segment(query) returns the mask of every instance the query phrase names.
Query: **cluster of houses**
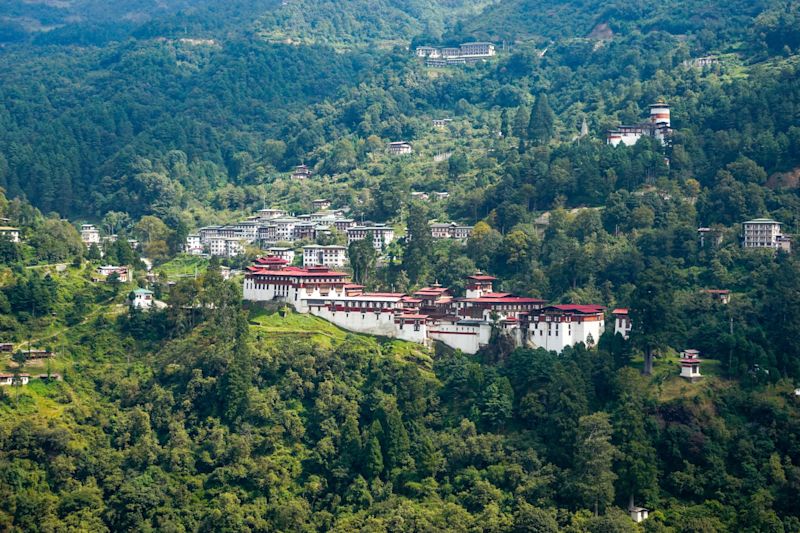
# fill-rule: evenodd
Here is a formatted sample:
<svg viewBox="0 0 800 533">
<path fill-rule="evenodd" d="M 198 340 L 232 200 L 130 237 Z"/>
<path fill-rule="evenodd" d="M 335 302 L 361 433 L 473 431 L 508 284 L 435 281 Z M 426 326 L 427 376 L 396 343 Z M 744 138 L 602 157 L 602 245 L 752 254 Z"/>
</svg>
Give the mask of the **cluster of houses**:
<svg viewBox="0 0 800 533">
<path fill-rule="evenodd" d="M 501 331 L 511 337 L 517 345 L 539 347 L 560 352 L 566 347 L 582 342 L 588 345 L 596 344 L 605 329 L 605 310 L 602 306 L 569 304 L 549 305 L 544 300 L 493 291 L 494 277 L 478 273 L 469 277 L 465 297 L 455 297 L 449 289 L 436 285 L 408 294 L 388 292 L 368 292 L 360 285 L 351 282 L 348 275 L 323 265 L 298 267 L 288 265 L 286 260 L 275 257 L 263 257 L 248 268 L 244 279 L 243 294 L 245 300 L 255 302 L 284 302 L 299 311 L 321 317 L 349 331 L 396 338 L 425 345 L 438 341 L 472 355 L 488 344 L 494 331 Z"/>
<path fill-rule="evenodd" d="M 378 251 L 383 251 L 396 237 L 394 228 L 384 223 L 362 222 L 358 223 L 354 219 L 345 217 L 345 211 L 340 209 L 331 210 L 329 200 L 319 199 L 313 202 L 314 207 L 320 209 L 309 214 L 291 215 L 283 209 L 267 208 L 259 210 L 256 215 L 235 224 L 208 226 L 199 229 L 197 233 L 188 235 L 184 248 L 185 252 L 194 255 L 207 255 L 222 257 L 234 257 L 243 253 L 247 246 L 257 246 L 268 251 L 269 255 L 281 257 L 290 263 L 294 261 L 295 251 L 289 247 L 274 246 L 279 243 L 293 243 L 303 241 L 317 241 L 332 234 L 334 230 L 345 235 L 347 245 L 371 236 L 373 247 Z M 333 245 L 327 246 L 311 244 L 303 247 L 303 265 L 317 264 L 336 267 L 344 265 L 347 254 L 346 247 Z M 430 224 L 432 237 L 464 240 L 470 236 L 473 227 L 455 224 L 434 222 Z M 431 193 L 434 198 L 446 198 L 447 193 Z M 431 198 L 425 192 L 424 199 Z"/>
<path fill-rule="evenodd" d="M 650 137 L 655 139 L 666 145 L 668 139 L 672 132 L 669 105 L 663 102 L 659 102 L 654 104 L 650 105 L 650 113 L 649 120 L 643 123 L 632 125 L 621 125 L 607 132 L 607 144 L 615 146 L 622 144 L 628 146 L 635 145 L 641 137 Z"/>
<path fill-rule="evenodd" d="M 117 241 L 118 237 L 116 234 L 112 235 L 101 236 L 100 230 L 95 225 L 89 224 L 82 224 L 80 232 L 82 241 L 87 248 L 93 245 L 100 247 L 101 255 L 103 252 L 101 245 L 112 243 Z M 139 242 L 135 239 L 126 239 L 132 249 L 137 249 L 139 246 Z"/>
<path fill-rule="evenodd" d="M 471 42 L 462 44 L 458 47 L 439 47 L 421 46 L 416 48 L 416 56 L 425 60 L 426 66 L 438 67 L 458 65 L 462 65 L 476 62 L 488 59 L 496 55 L 496 48 L 493 43 L 485 42 Z"/>
</svg>

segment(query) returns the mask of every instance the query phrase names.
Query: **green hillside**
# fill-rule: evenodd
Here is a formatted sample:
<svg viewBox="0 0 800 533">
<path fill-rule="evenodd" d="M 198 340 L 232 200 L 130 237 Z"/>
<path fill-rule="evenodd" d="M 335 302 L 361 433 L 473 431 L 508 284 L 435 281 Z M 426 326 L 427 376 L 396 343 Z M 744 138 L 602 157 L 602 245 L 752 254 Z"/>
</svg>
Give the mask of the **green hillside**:
<svg viewBox="0 0 800 533">
<path fill-rule="evenodd" d="M 0 358 L 0 532 L 166 531 L 171 532 L 476 532 L 659 533 L 800 531 L 800 255 L 800 5 L 797 1 L 659 2 L 410 0 L 406 2 L 297 0 L 35 1 L 0 2 L 0 343 L 14 344 Z M 490 314 L 493 336 L 476 354 L 352 333 L 279 302 L 243 302 L 242 271 L 271 246 L 348 244 L 344 231 L 303 235 L 290 242 L 249 243 L 236 257 L 189 255 L 186 238 L 204 226 L 242 222 L 268 206 L 311 219 L 315 199 L 326 199 L 354 223 L 383 223 L 395 229 L 396 239 L 378 252 L 365 240 L 348 247 L 348 273 L 368 291 L 408 293 L 437 283 L 464 297 L 467 277 L 479 271 L 497 277 L 493 291 L 607 308 L 605 333 L 557 353 L 513 344 Z M 454 47 L 472 41 L 490 41 L 498 53 L 484 60 L 428 64 L 414 52 L 417 46 Z M 743 221 L 769 217 L 780 223 L 781 238 L 771 249 L 743 247 Z M 643 125 L 654 102 L 670 105 L 671 130 L 662 142 Z M 680 352 L 699 349 L 703 378 L 693 383 L 679 376 Z M 620 125 L 639 126 L 644 134 L 630 146 L 608 144 L 606 133 Z M 429 226 L 434 220 L 472 229 L 468 239 L 434 239 Z M 633 324 L 629 339 L 614 334 L 614 308 L 627 308 Z M 139 287 L 152 291 L 155 305 L 145 312 L 131 307 L 128 296 Z M 128 266 L 129 280 L 97 275 L 102 265 Z M 414 153 L 394 156 L 386 147 L 392 141 L 410 142 Z M 81 225 L 94 223 L 100 243 L 84 245 Z M 638 524 L 628 514 L 630 504 L 650 509 L 650 518 Z M 299 164 L 309 165 L 310 179 L 290 177 Z M 49 350 L 53 357 L 31 358 L 34 349 Z"/>
</svg>

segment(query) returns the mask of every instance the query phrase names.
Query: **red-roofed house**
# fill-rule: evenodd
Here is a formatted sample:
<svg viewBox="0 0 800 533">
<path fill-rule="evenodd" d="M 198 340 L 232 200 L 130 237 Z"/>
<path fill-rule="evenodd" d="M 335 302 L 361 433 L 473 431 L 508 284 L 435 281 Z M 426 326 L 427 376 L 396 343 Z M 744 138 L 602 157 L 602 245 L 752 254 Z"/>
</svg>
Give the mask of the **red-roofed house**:
<svg viewBox="0 0 800 533">
<path fill-rule="evenodd" d="M 496 279 L 495 277 L 487 275 L 478 272 L 475 274 L 467 277 L 468 281 L 466 287 L 466 291 L 465 296 L 468 298 L 479 298 L 485 293 L 491 293 L 493 289 L 492 288 L 493 283 Z"/>
</svg>

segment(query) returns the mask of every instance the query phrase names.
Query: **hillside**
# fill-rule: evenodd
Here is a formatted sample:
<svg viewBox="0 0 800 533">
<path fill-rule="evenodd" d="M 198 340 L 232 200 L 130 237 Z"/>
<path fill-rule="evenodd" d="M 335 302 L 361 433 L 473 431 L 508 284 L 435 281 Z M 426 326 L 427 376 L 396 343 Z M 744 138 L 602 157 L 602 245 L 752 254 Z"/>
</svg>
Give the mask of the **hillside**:
<svg viewBox="0 0 800 533">
<path fill-rule="evenodd" d="M 800 532 L 800 200 L 800 3 L 795 1 L 671 2 L 385 0 L 124 0 L 11 0 L 0 3 L 0 531 L 351 532 L 409 531 L 593 533 Z M 649 519 L 636 522 L 631 506 L 649 509 Z M 702 375 L 679 376 L 681 365 L 696 365 Z"/>
</svg>

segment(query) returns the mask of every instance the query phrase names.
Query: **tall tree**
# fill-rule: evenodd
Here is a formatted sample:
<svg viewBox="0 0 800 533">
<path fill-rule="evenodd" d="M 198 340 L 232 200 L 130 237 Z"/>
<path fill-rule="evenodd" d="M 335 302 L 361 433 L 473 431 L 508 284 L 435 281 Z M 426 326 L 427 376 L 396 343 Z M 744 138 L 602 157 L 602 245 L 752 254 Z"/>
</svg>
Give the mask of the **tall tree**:
<svg viewBox="0 0 800 533">
<path fill-rule="evenodd" d="M 539 143 L 545 143 L 552 138 L 555 132 L 555 115 L 548 102 L 546 94 L 540 94 L 536 99 L 535 104 L 531 113 L 527 129 L 529 140 Z"/>
<path fill-rule="evenodd" d="M 674 301 L 674 290 L 672 285 L 675 280 L 675 273 L 669 268 L 660 262 L 656 262 L 639 276 L 633 296 L 633 303 L 630 311 L 632 323 L 631 339 L 644 353 L 644 365 L 643 374 L 648 375 L 652 374 L 653 368 L 653 359 L 656 351 L 666 345 L 670 329 L 675 327 L 678 316 Z"/>
<path fill-rule="evenodd" d="M 349 261 L 353 272 L 353 278 L 355 282 L 366 285 L 369 281 L 377 259 L 377 253 L 373 245 L 373 236 L 372 232 L 368 232 L 367 236 L 363 239 L 354 241 L 349 245 L 348 250 Z"/>
<path fill-rule="evenodd" d="M 612 503 L 614 498 L 614 483 L 616 476 L 612 469 L 613 462 L 617 454 L 617 450 L 611 442 L 612 429 L 608 413 L 599 412 L 589 415 L 583 416 L 579 419 L 573 463 L 572 478 L 579 503 L 584 506 L 592 506 L 596 516 L 600 510 Z"/>
<path fill-rule="evenodd" d="M 410 207 L 407 222 L 407 232 L 406 245 L 403 257 L 403 267 L 412 285 L 424 282 L 426 275 L 430 268 L 432 249 L 432 238 L 427 217 L 427 209 L 421 205 L 414 203 Z"/>
</svg>

